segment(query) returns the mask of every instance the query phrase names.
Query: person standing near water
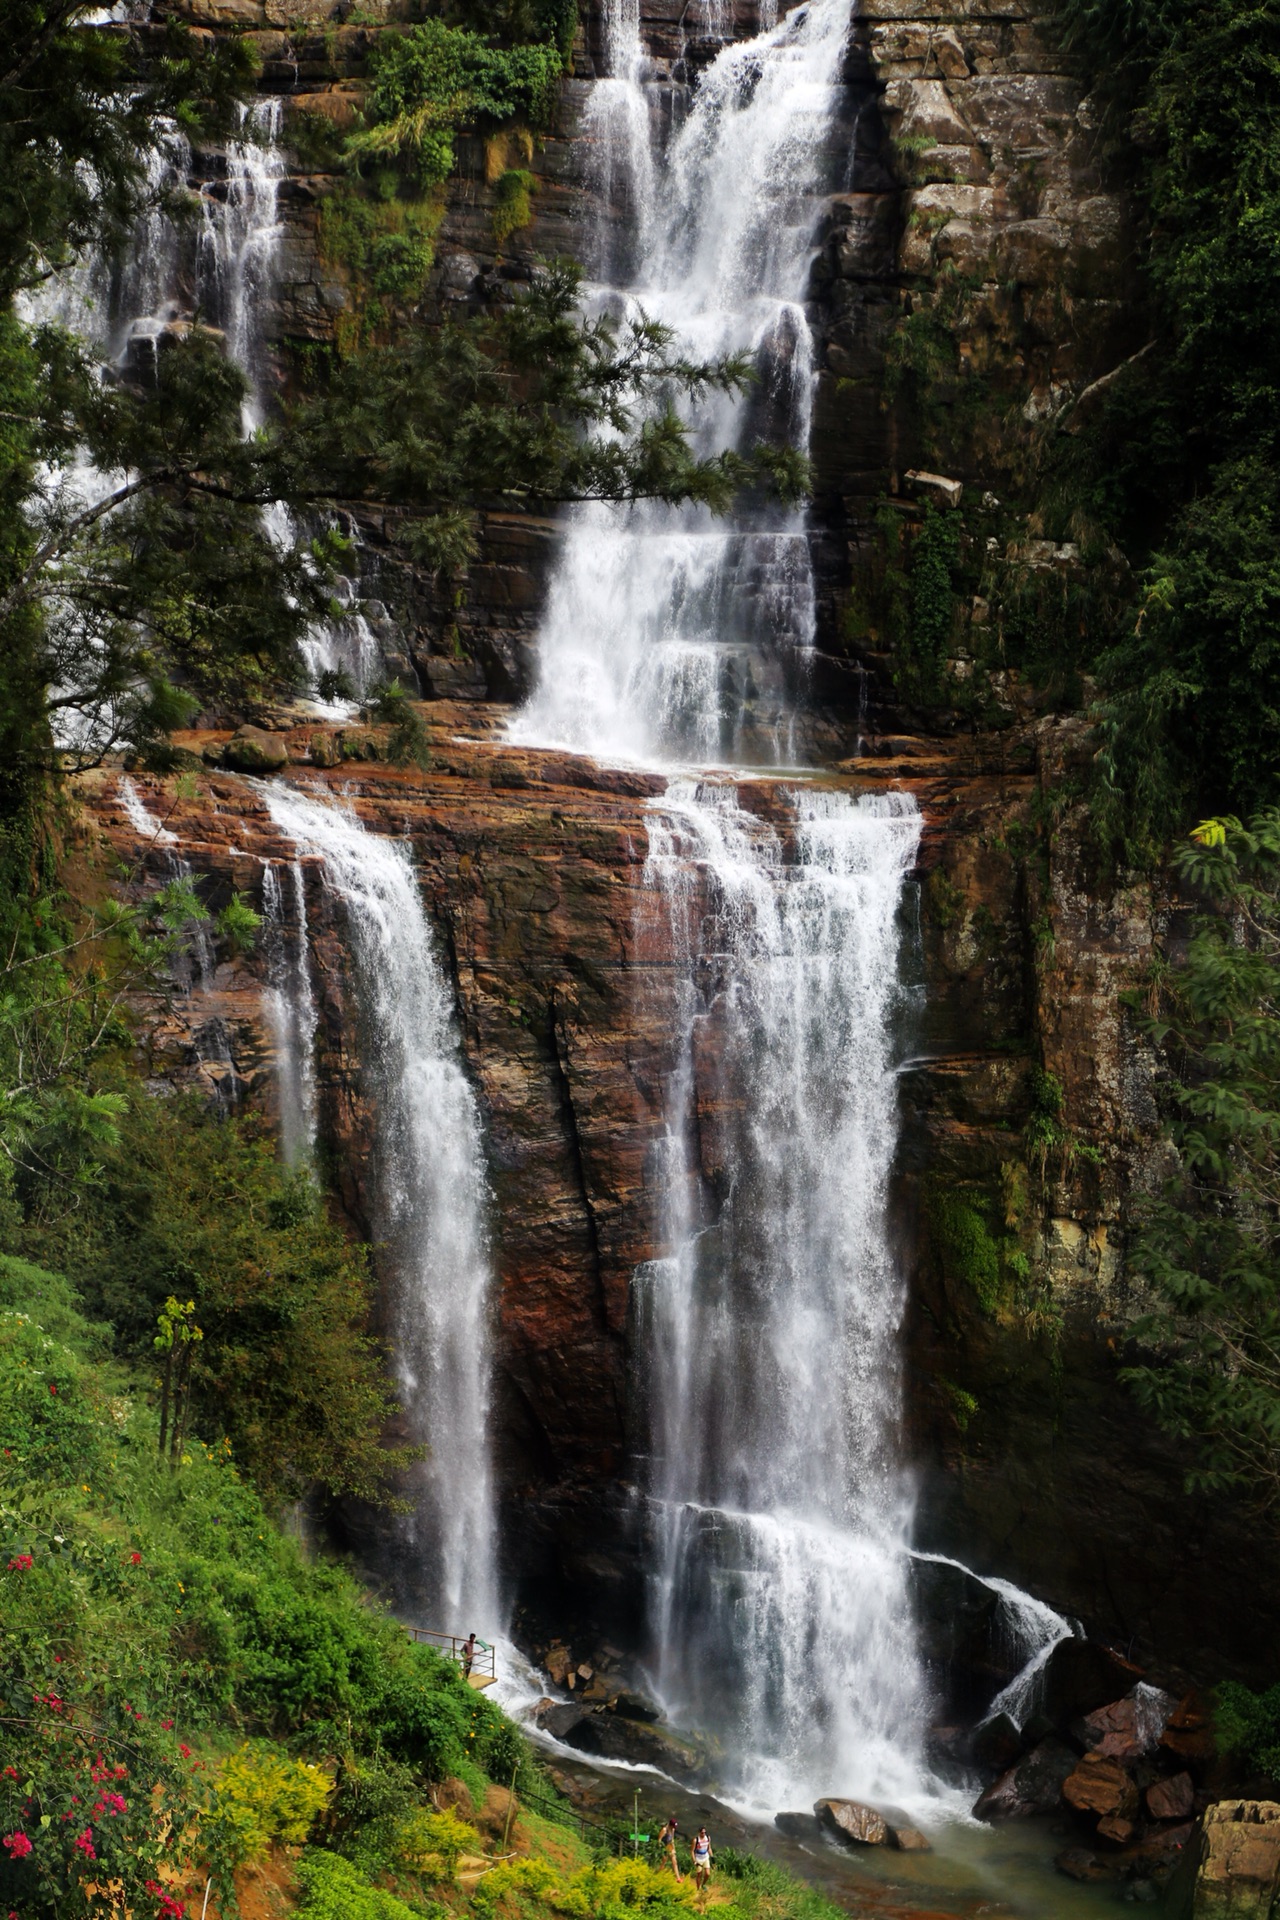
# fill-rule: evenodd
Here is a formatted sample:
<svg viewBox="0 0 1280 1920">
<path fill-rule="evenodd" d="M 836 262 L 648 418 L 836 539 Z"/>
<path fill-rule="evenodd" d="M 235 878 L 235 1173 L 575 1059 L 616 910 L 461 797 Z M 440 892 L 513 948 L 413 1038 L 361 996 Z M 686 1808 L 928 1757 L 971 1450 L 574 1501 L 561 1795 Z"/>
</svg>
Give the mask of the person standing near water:
<svg viewBox="0 0 1280 1920">
<path fill-rule="evenodd" d="M 462 1664 L 464 1677 L 469 1680 L 471 1673 L 477 1647 L 476 1633 L 472 1631 L 467 1640 L 463 1643 L 462 1654 Z"/>
<path fill-rule="evenodd" d="M 659 1848 L 666 1851 L 670 1861 L 671 1869 L 677 1881 L 684 1880 L 678 1863 L 676 1842 L 679 1822 L 673 1813 L 667 1820 L 659 1834 Z"/>
<path fill-rule="evenodd" d="M 712 1848 L 705 1826 L 699 1828 L 693 1844 L 692 1857 L 695 1885 L 699 1893 L 704 1891 L 710 1876 L 712 1861 Z"/>
</svg>

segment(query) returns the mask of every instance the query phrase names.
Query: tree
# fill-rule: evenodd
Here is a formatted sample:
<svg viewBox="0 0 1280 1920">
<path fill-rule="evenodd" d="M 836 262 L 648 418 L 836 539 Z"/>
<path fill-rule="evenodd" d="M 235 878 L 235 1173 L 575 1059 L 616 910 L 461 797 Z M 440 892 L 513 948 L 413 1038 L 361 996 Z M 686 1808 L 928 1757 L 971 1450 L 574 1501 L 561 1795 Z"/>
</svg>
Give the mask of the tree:
<svg viewBox="0 0 1280 1920">
<path fill-rule="evenodd" d="M 1174 858 L 1178 873 L 1214 903 L 1198 920 L 1184 964 L 1158 980 L 1159 1011 L 1146 1022 L 1172 1069 L 1170 1131 L 1181 1161 L 1178 1176 L 1140 1212 L 1131 1265 L 1150 1287 L 1152 1302 L 1131 1329 L 1142 1356 L 1124 1375 L 1141 1401 L 1168 1431 L 1193 1444 L 1198 1459 L 1190 1479 L 1205 1487 L 1236 1487 L 1269 1504 L 1280 1496 L 1280 810 L 1270 809 L 1245 826 L 1235 817 L 1205 822 Z"/>
</svg>

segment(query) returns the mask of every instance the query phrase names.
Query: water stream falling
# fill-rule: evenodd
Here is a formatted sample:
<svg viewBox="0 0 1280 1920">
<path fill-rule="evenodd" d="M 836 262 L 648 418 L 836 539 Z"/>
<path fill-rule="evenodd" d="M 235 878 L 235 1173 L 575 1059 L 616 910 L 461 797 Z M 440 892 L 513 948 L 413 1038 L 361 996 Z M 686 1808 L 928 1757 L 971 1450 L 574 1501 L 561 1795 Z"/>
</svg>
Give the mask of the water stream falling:
<svg viewBox="0 0 1280 1920">
<path fill-rule="evenodd" d="M 314 1056 L 318 1014 L 312 980 L 304 872 L 300 862 L 294 861 L 285 870 L 268 864 L 263 871 L 263 947 L 269 983 L 263 1002 L 274 1042 L 281 1145 L 287 1165 L 296 1168 L 312 1164 L 316 1135 L 317 1101 Z"/>
<path fill-rule="evenodd" d="M 651 809 L 648 867 L 658 951 L 669 940 L 675 973 L 677 1046 L 656 1183 L 663 1242 L 671 1251 L 637 1278 L 638 1322 L 649 1368 L 655 1680 L 677 1720 L 716 1730 L 738 1762 L 743 1795 L 762 1806 L 803 1805 L 834 1789 L 884 1801 L 918 1794 L 925 1695 L 906 1586 L 911 1489 L 897 1452 L 901 1388 L 897 1343 L 904 1292 L 887 1233 L 887 1185 L 897 1134 L 893 1031 L 898 989 L 899 899 L 919 841 L 920 813 L 908 795 L 867 798 L 799 789 L 784 795 L 792 816 L 775 826 L 743 808 L 732 783 L 683 780 Z"/>
<path fill-rule="evenodd" d="M 900 1452 L 904 1283 L 891 1247 L 887 1191 L 896 1145 L 901 908 L 922 825 L 910 795 L 858 796 L 791 777 L 742 780 L 732 765 L 794 766 L 815 606 L 805 515 L 757 505 L 719 523 L 701 509 L 589 507 L 570 522 L 542 621 L 535 689 L 511 728 L 515 739 L 671 771 L 667 793 L 650 804 L 637 976 L 670 1036 L 661 1126 L 647 1170 L 659 1255 L 634 1276 L 634 1326 L 649 1432 L 639 1475 L 646 1497 L 653 1682 L 674 1722 L 719 1736 L 721 1778 L 755 1807 L 801 1807 L 830 1792 L 927 1808 L 935 1791 L 922 1752 L 930 1702 L 912 1612 L 909 1544 L 914 1492 Z M 849 155 L 840 133 L 850 0 L 810 0 L 752 41 L 726 47 L 704 73 L 665 154 L 655 152 L 635 0 L 608 0 L 605 79 L 593 120 L 603 201 L 631 217 L 633 270 L 592 296 L 598 308 L 639 306 L 669 324 L 691 358 L 745 350 L 760 374 L 753 391 L 700 406 L 695 439 L 705 451 L 764 435 L 807 447 L 815 366 L 805 296 L 825 198 L 848 183 Z M 1037 1623 L 1013 1610 L 1030 1659 L 1067 1628 L 1048 1608 Z M 607 274 L 624 250 L 614 245 L 597 264 Z M 727 24 L 712 5 L 701 16 L 713 31 Z"/>
<path fill-rule="evenodd" d="M 321 859 L 325 883 L 342 902 L 355 971 L 372 1101 L 375 1234 L 386 1248 L 395 1375 L 412 1435 L 429 1453 L 413 1471 L 414 1512 L 405 1521 L 401 1598 L 431 1606 L 442 1623 L 490 1632 L 495 1620 L 491 1469 L 488 1445 L 490 1265 L 487 1238 L 483 1147 L 476 1099 L 464 1072 L 452 1004 L 409 854 L 399 842 L 366 831 L 355 814 L 276 783 L 263 786 L 264 801 L 276 825 L 303 855 Z"/>
<path fill-rule="evenodd" d="M 758 370 L 758 384 L 744 394 L 714 397 L 699 409 L 696 439 L 701 450 L 743 445 L 763 435 L 808 445 L 814 355 L 804 304 L 825 193 L 832 192 L 841 161 L 833 135 L 850 14 L 849 0 L 813 0 L 760 38 L 724 49 L 699 83 L 692 109 L 660 167 L 652 157 L 637 9 L 627 0 L 611 0 L 600 142 L 608 167 L 628 180 L 638 266 L 627 286 L 596 296 L 602 304 L 638 306 L 670 326 L 694 359 L 745 352 Z M 583 507 L 570 526 L 542 625 L 535 690 L 512 730 L 519 741 L 573 748 L 612 760 L 790 763 L 796 696 L 813 636 L 814 596 L 804 514 L 776 506 L 744 510 L 726 523 L 702 510 L 643 505 Z"/>
</svg>

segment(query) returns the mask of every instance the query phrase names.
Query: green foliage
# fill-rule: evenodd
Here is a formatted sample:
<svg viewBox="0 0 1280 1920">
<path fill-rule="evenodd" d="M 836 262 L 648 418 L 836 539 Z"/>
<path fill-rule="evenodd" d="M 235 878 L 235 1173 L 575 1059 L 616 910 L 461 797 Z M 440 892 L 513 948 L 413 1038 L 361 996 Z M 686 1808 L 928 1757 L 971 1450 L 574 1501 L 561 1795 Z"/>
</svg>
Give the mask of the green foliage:
<svg viewBox="0 0 1280 1920">
<path fill-rule="evenodd" d="M 434 259 L 435 239 L 445 207 L 439 195 L 405 197 L 396 192 L 385 195 L 356 182 L 340 182 L 321 202 L 318 234 L 321 257 L 345 273 L 353 302 L 352 311 L 338 319 L 338 344 L 344 354 L 355 352 L 386 327 L 393 310 L 416 306 L 423 294 Z"/>
<path fill-rule="evenodd" d="M 495 240 L 500 247 L 517 231 L 527 228 L 532 224 L 533 215 L 531 198 L 535 183 L 533 174 L 526 169 L 508 169 L 501 174 L 496 184 L 492 226 Z"/>
<path fill-rule="evenodd" d="M 387 747 L 387 758 L 395 765 L 413 764 L 425 770 L 431 763 L 429 742 L 419 710 L 400 683 L 387 682 L 374 689 L 367 702 L 366 712 L 371 719 L 391 724 L 393 730 Z"/>
<path fill-rule="evenodd" d="M 414 1644 L 339 1568 L 311 1563 L 274 1527 L 225 1446 L 196 1446 L 180 1475 L 157 1457 L 155 1418 L 136 1382 L 91 1360 L 97 1333 L 62 1299 L 56 1307 L 72 1337 L 64 1345 L 23 1314 L 0 1314 L 0 1706 L 6 1727 L 5 1768 L 0 1774 L 0 1829 L 31 1844 L 0 1853 L 0 1898 L 30 1919 L 92 1913 L 94 1883 L 107 1868 L 137 1911 L 151 1912 L 147 1882 L 207 1862 L 224 1884 L 236 1862 L 324 1825 L 345 1851 L 360 1855 L 362 1829 L 393 1813 L 390 1849 L 374 1833 L 366 1851 L 428 1878 L 448 1879 L 471 1830 L 424 1805 L 426 1782 L 505 1761 L 516 1730 L 435 1654 Z M 337 1782 L 289 1748 L 304 1740 L 315 1753 L 341 1753 Z"/>
<path fill-rule="evenodd" d="M 498 125 L 518 118 L 538 127 L 547 123 L 554 106 L 564 58 L 558 45 L 537 44 L 500 48 L 473 31 L 430 19 L 398 35 L 383 37 L 371 61 L 372 82 L 366 110 L 367 129 L 352 136 L 347 146 L 355 158 L 407 156 L 424 186 L 438 185 L 449 177 L 455 164 L 454 133 L 464 128 Z"/>
<path fill-rule="evenodd" d="M 1200 917 L 1184 962 L 1158 981 L 1159 1008 L 1143 1021 L 1172 1067 L 1170 1130 L 1182 1168 L 1163 1194 L 1143 1207 L 1130 1261 L 1151 1289 L 1152 1303 L 1133 1326 L 1143 1359 L 1124 1374 L 1140 1400 L 1169 1431 L 1192 1444 L 1197 1457 L 1190 1481 L 1208 1487 L 1237 1487 L 1266 1502 L 1280 1494 L 1280 955 L 1280 811 L 1268 810 L 1246 827 L 1233 818 L 1205 823 L 1174 857 L 1180 876 L 1209 896 L 1217 910 Z"/>
<path fill-rule="evenodd" d="M 952 576 L 960 556 L 961 522 L 954 512 L 943 512 L 930 505 L 912 542 L 910 560 L 911 636 L 912 654 L 922 676 L 936 684 L 954 621 L 955 605 Z"/>
<path fill-rule="evenodd" d="M 214 1784 L 212 1818 L 221 1832 L 225 1855 L 237 1865 L 260 1860 L 275 1842 L 302 1846 L 325 1806 L 332 1785 L 321 1769 L 311 1763 L 291 1758 L 265 1742 L 247 1742 L 221 1762 Z"/>
<path fill-rule="evenodd" d="M 308 1920 L 420 1920 L 421 1911 L 393 1895 L 368 1883 L 347 1860 L 333 1853 L 311 1850 L 304 1855 L 297 1868 L 297 1877 L 304 1894 L 298 1912 Z"/>
<path fill-rule="evenodd" d="M 69 1274 L 93 1312 L 112 1322 L 120 1352 L 139 1358 L 151 1350 L 157 1316 L 174 1290 L 192 1301 L 202 1337 L 190 1360 L 195 1432 L 215 1440 L 230 1438 L 237 1458 L 271 1498 L 295 1498 L 313 1483 L 366 1498 L 385 1498 L 386 1475 L 406 1457 L 380 1445 L 390 1406 L 377 1347 L 361 1332 L 368 1307 L 366 1255 L 329 1222 L 312 1182 L 280 1167 L 271 1140 L 254 1123 L 218 1116 L 194 1095 L 161 1102 L 132 1087 L 122 1099 L 117 1142 L 101 1146 L 92 1208 L 66 1207 L 56 1183 L 40 1194 L 38 1209 L 22 1231 L 23 1246 Z"/>
<path fill-rule="evenodd" d="M 1001 1300 L 1001 1271 L 1000 1250 L 982 1215 L 975 1206 L 957 1194 L 935 1188 L 930 1195 L 928 1213 L 934 1242 L 946 1270 L 973 1293 L 984 1313 L 991 1315 L 998 1310 Z"/>
<path fill-rule="evenodd" d="M 1254 1692 L 1239 1683 L 1225 1681 L 1215 1690 L 1213 1721 L 1214 1733 L 1220 1751 L 1229 1755 L 1249 1772 L 1264 1774 L 1280 1781 L 1280 1683 L 1262 1692 Z"/>
<path fill-rule="evenodd" d="M 1061 437 L 1051 461 L 1070 499 L 1121 548 L 1135 569 L 1138 588 L 1110 629 L 1095 620 L 1074 642 L 1076 656 L 1099 675 L 1104 696 L 1095 805 L 1101 832 L 1134 856 L 1148 855 L 1191 810 L 1245 809 L 1280 798 L 1280 657 L 1275 639 L 1280 602 L 1280 349 L 1271 320 L 1280 289 L 1280 0 L 1224 0 L 1208 10 L 1190 0 L 1056 0 L 1061 27 L 1108 97 L 1117 163 L 1131 174 L 1142 218 L 1145 350 L 1120 373 L 1082 432 Z"/>
</svg>

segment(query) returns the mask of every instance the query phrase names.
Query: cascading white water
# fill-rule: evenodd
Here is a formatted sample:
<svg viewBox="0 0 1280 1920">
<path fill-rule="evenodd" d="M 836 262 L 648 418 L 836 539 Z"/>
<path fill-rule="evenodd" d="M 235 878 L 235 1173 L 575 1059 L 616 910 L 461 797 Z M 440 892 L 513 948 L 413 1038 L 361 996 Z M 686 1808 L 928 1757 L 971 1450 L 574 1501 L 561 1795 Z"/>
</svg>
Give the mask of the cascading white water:
<svg viewBox="0 0 1280 1920">
<path fill-rule="evenodd" d="M 536 688 L 511 729 L 519 742 L 576 748 L 610 760 L 790 763 L 794 684 L 813 640 L 814 597 L 804 515 L 780 508 L 745 510 L 727 525 L 700 508 L 584 507 L 571 522 L 540 632 Z M 673 328 L 682 347 L 696 359 L 745 352 L 756 365 L 759 383 L 745 394 L 714 398 L 701 408 L 695 437 L 702 450 L 745 444 L 761 434 L 808 446 L 813 366 L 804 302 L 823 198 L 839 163 L 831 142 L 850 13 L 849 0 L 811 0 L 770 32 L 722 52 L 700 82 L 692 109 L 651 188 L 632 189 L 640 264 L 624 296 Z M 627 175 L 634 182 L 645 178 L 650 117 L 642 95 L 643 60 L 635 5 L 614 0 L 609 11 L 608 154 L 628 150 Z"/>
<path fill-rule="evenodd" d="M 251 389 L 244 408 L 247 433 L 261 424 L 265 413 L 267 365 L 262 308 L 274 288 L 282 228 L 278 215 L 279 190 L 286 166 L 280 143 L 281 101 L 264 98 L 241 110 L 244 138 L 227 142 L 225 187 L 221 193 L 206 191 L 202 199 L 203 217 L 197 253 L 198 296 L 201 308 L 225 329 L 229 353 L 246 376 Z"/>
<path fill-rule="evenodd" d="M 429 1451 L 414 1473 L 415 1511 L 405 1522 L 407 1551 L 400 1573 L 404 1595 L 437 1607 L 439 1624 L 491 1630 L 495 1622 L 492 1479 L 488 1443 L 490 1268 L 486 1231 L 484 1160 L 477 1103 L 464 1071 L 449 995 L 409 854 L 398 842 L 368 832 L 354 814 L 274 782 L 262 790 L 273 821 L 304 856 L 320 857 L 326 883 L 342 901 L 359 988 L 359 1007 L 374 1116 L 375 1232 L 388 1251 L 394 1368 L 413 1437 Z"/>
<path fill-rule="evenodd" d="M 721 1736 L 723 1776 L 745 1801 L 777 1809 L 835 1792 L 923 1807 L 932 1793 L 921 1737 L 930 1705 L 913 1618 L 910 1569 L 911 1481 L 900 1455 L 903 1281 L 890 1246 L 887 1187 L 898 1134 L 895 1061 L 900 903 L 922 824 L 910 796 L 864 797 L 788 782 L 690 777 L 677 769 L 793 760 L 792 726 L 815 622 L 812 571 L 803 515 L 758 508 L 718 525 L 700 509 L 583 508 L 570 523 L 540 631 L 536 688 L 512 727 L 513 738 L 671 770 L 677 776 L 649 809 L 645 906 L 637 930 L 640 977 L 673 1033 L 662 1128 L 648 1171 L 660 1255 L 634 1277 L 635 1339 L 642 1358 L 649 1439 L 640 1477 L 647 1499 L 653 1680 L 674 1719 Z M 703 451 L 764 435 L 807 446 L 814 364 L 804 298 L 824 196 L 849 184 L 850 154 L 835 150 L 851 0 L 811 0 L 753 41 L 725 49 L 706 72 L 665 161 L 654 161 L 635 0 L 608 0 L 608 73 L 593 113 L 602 201 L 630 213 L 637 267 L 623 289 L 595 291 L 598 307 L 631 300 L 671 326 L 691 358 L 746 350 L 762 376 L 746 398 L 714 398 L 700 409 L 695 438 Z M 1011 1641 L 1035 1661 L 1068 1627 L 1024 1595 L 1008 1608 Z"/>
<path fill-rule="evenodd" d="M 263 944 L 268 980 L 264 1004 L 275 1047 L 281 1145 L 286 1163 L 293 1168 L 310 1166 L 314 1155 L 317 1109 L 314 1053 L 318 1016 L 311 974 L 305 880 L 301 864 L 295 860 L 287 867 L 287 893 L 276 865 L 264 867 L 262 887 L 264 914 Z"/>
<path fill-rule="evenodd" d="M 782 795 L 778 825 L 745 810 L 732 783 L 679 780 L 650 809 L 647 879 L 654 910 L 643 944 L 653 958 L 669 947 L 675 975 L 676 1043 L 657 1183 L 662 1258 L 637 1277 L 637 1322 L 648 1365 L 655 1682 L 675 1718 L 721 1735 L 741 1794 L 762 1806 L 801 1805 L 832 1790 L 897 1799 L 919 1793 L 924 1693 L 907 1590 L 906 1538 L 913 1500 L 898 1452 L 902 1281 L 887 1244 L 887 1183 L 897 1135 L 892 1029 L 898 990 L 898 901 L 920 837 L 920 815 L 908 796 L 867 799 L 803 788 Z"/>
</svg>

